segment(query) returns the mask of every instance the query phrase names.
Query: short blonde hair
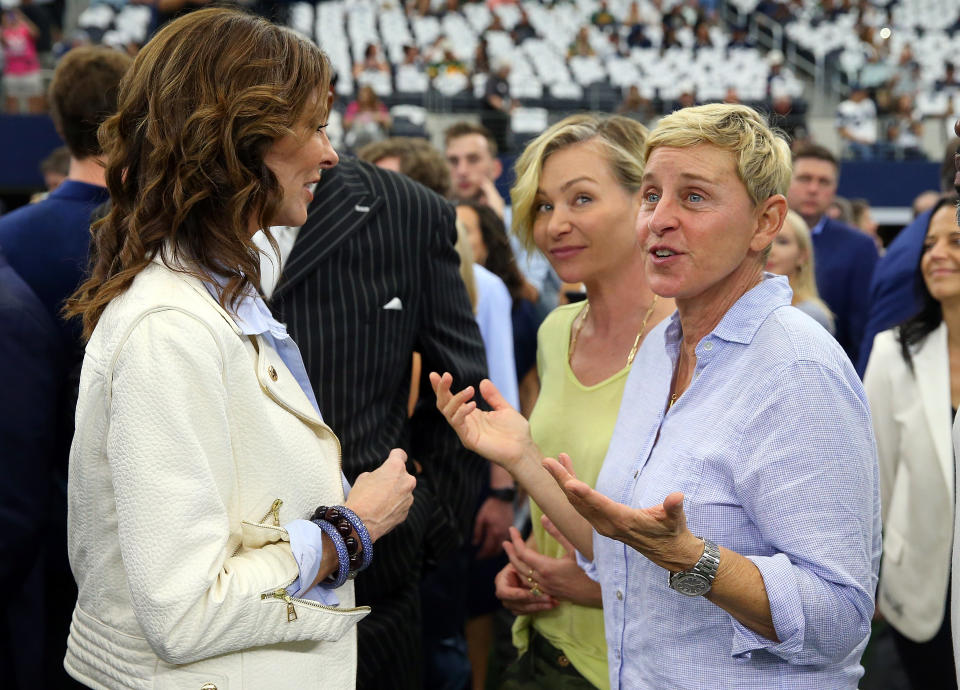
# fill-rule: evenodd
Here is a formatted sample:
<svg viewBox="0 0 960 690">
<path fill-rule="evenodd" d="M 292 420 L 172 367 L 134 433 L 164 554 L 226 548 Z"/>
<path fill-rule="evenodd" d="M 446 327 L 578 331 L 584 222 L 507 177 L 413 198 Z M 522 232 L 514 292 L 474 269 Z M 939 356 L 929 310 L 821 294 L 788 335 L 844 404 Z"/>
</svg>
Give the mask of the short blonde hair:
<svg viewBox="0 0 960 690">
<path fill-rule="evenodd" d="M 569 146 L 594 140 L 598 141 L 606 151 L 611 170 L 622 187 L 632 194 L 639 191 L 642 181 L 643 168 L 641 158 L 648 131 L 643 124 L 622 116 L 607 116 L 591 113 L 584 113 L 568 117 L 553 125 L 527 145 L 515 165 L 516 181 L 510 192 L 513 207 L 512 230 L 528 250 L 534 249 L 533 228 L 536 210 L 535 202 L 544 163 L 550 155 Z"/>
<path fill-rule="evenodd" d="M 790 183 L 792 172 L 791 152 L 785 138 L 769 126 L 763 117 L 750 107 L 734 104 L 710 104 L 680 109 L 662 118 L 646 140 L 643 156 L 644 163 L 648 161 L 653 151 L 659 147 L 687 148 L 703 144 L 710 144 L 735 155 L 737 173 L 753 203 L 757 205 L 777 194 L 785 195 Z"/>
<path fill-rule="evenodd" d="M 806 260 L 802 262 L 793 275 L 789 276 L 790 285 L 793 291 L 793 305 L 803 302 L 812 301 L 822 308 L 825 313 L 832 316 L 832 312 L 820 298 L 815 279 L 815 260 L 810 228 L 805 220 L 796 212 L 788 209 L 784 222 L 784 226 L 788 225 L 793 229 L 796 242 L 801 254 L 806 256 Z"/>
</svg>

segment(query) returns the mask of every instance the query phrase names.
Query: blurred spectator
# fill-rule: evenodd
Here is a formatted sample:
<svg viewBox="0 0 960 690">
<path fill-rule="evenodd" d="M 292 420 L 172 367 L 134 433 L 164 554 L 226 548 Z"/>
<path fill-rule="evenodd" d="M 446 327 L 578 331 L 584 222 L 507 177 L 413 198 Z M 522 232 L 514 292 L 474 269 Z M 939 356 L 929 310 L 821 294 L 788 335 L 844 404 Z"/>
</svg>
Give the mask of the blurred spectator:
<svg viewBox="0 0 960 690">
<path fill-rule="evenodd" d="M 330 98 L 330 104 L 325 132 L 331 144 L 335 150 L 342 150 L 344 143 L 345 132 L 344 127 L 342 110 L 342 106 L 338 104 L 338 95 L 336 89 L 337 84 L 339 80 L 339 74 L 334 70 L 332 70 L 329 92 Z"/>
<path fill-rule="evenodd" d="M 0 43 L 2 43 L 4 61 L 3 68 L 3 90 L 5 94 L 5 110 L 10 113 L 22 112 L 37 113 L 44 112 L 43 80 L 36 45 L 40 32 L 36 25 L 18 8 L 4 10 L 0 22 Z"/>
<path fill-rule="evenodd" d="M 868 200 L 860 198 L 850 200 L 851 211 L 852 213 L 851 224 L 872 239 L 880 256 L 884 254 L 883 243 L 878 233 L 879 226 L 872 214 L 872 210 Z"/>
<path fill-rule="evenodd" d="M 528 39 L 536 37 L 536 31 L 530 22 L 529 17 L 525 9 L 521 8 L 519 18 L 511 33 L 511 36 L 515 45 L 519 45 Z"/>
<path fill-rule="evenodd" d="M 40 163 L 40 169 L 43 176 L 46 189 L 47 192 L 52 192 L 66 179 L 69 173 L 70 162 L 71 156 L 69 150 L 66 146 L 60 146 L 53 151 Z"/>
<path fill-rule="evenodd" d="M 784 132 L 792 146 L 797 142 L 806 139 L 808 132 L 804 115 L 795 110 L 793 100 L 786 91 L 781 91 L 774 94 L 771 100 L 771 124 Z"/>
<path fill-rule="evenodd" d="M 733 104 L 737 104 L 741 102 L 739 95 L 735 87 L 731 86 L 728 86 L 725 93 L 723 101 L 724 103 Z"/>
<path fill-rule="evenodd" d="M 835 316 L 836 338 L 854 363 L 857 359 L 868 314 L 870 283 L 877 260 L 877 251 L 872 241 L 861 232 L 828 217 L 825 213 L 835 198 L 839 172 L 837 161 L 831 152 L 822 146 L 810 145 L 795 152 L 792 180 L 788 192 L 789 207 L 800 214 L 811 228 L 815 256 L 817 257 L 816 280 L 819 293 Z"/>
<path fill-rule="evenodd" d="M 935 84 L 935 91 L 948 94 L 950 96 L 960 90 L 960 78 L 956 73 L 954 62 L 948 61 L 944 63 L 944 75 L 942 79 L 938 79 Z"/>
<path fill-rule="evenodd" d="M 382 60 L 379 55 L 379 50 L 377 44 L 369 43 L 366 47 L 363 61 L 354 64 L 353 69 L 353 75 L 355 79 L 359 78 L 362 74 L 367 73 L 375 74 L 380 73 L 385 73 L 389 74 L 390 68 L 386 61 Z"/>
<path fill-rule="evenodd" d="M 490 71 L 490 64 L 488 52 L 488 44 L 485 37 L 480 37 L 477 43 L 474 55 L 473 74 L 488 74 Z"/>
<path fill-rule="evenodd" d="M 638 86 L 634 84 L 630 86 L 626 94 L 617 110 L 617 114 L 623 115 L 645 124 L 654 116 L 652 104 L 649 99 L 643 97 Z"/>
<path fill-rule="evenodd" d="M 684 46 L 677 35 L 677 30 L 672 26 L 666 26 L 663 31 L 663 34 L 661 42 L 661 54 L 672 48 L 683 48 Z"/>
<path fill-rule="evenodd" d="M 825 215 L 832 220 L 836 220 L 846 225 L 852 225 L 852 205 L 846 198 L 836 196 L 826 210 Z"/>
<path fill-rule="evenodd" d="M 357 157 L 385 169 L 404 174 L 445 198 L 449 195 L 451 186 L 451 175 L 447 164 L 443 157 L 427 140 L 409 137 L 392 137 L 363 146 L 357 153 Z"/>
<path fill-rule="evenodd" d="M 797 80 L 791 69 L 784 65 L 784 57 L 782 52 L 778 50 L 771 50 L 767 55 L 767 61 L 769 68 L 767 79 L 767 98 L 772 100 L 776 94 L 790 94 L 790 84 Z"/>
<path fill-rule="evenodd" d="M 391 119 L 388 111 L 370 85 L 363 85 L 358 91 L 356 100 L 349 104 L 343 118 L 343 124 L 346 133 L 345 140 L 347 147 L 354 149 L 386 137 L 391 125 Z"/>
<path fill-rule="evenodd" d="M 870 408 L 876 439 L 882 506 L 884 545 L 877 595 L 877 609 L 890 626 L 898 656 L 912 688 L 957 688 L 957 679 L 952 652 L 951 617 L 951 530 L 942 528 L 946 517 L 954 513 L 955 489 L 951 410 L 960 407 L 960 396 L 954 364 L 960 356 L 956 331 L 960 323 L 960 282 L 957 275 L 960 253 L 955 240 L 957 234 L 956 199 L 943 199 L 932 215 L 915 271 L 919 279 L 913 283 L 922 308 L 897 328 L 884 331 L 876 337 L 863 380 Z"/>
<path fill-rule="evenodd" d="M 420 52 L 419 47 L 415 44 L 408 44 L 403 47 L 404 58 L 400 66 L 414 67 L 420 71 L 424 71 L 425 67 L 423 58 Z"/>
<path fill-rule="evenodd" d="M 746 26 L 740 25 L 735 25 L 732 30 L 732 35 L 730 40 L 727 45 L 728 49 L 747 49 L 755 47 L 752 41 L 748 38 L 748 34 Z"/>
<path fill-rule="evenodd" d="M 590 17 L 590 22 L 595 26 L 602 30 L 615 30 L 617 26 L 617 20 L 609 10 L 607 0 L 600 0 L 596 10 Z"/>
<path fill-rule="evenodd" d="M 792 305 L 810 316 L 824 327 L 832 335 L 835 331 L 833 317 L 828 307 L 820 298 L 816 287 L 814 254 L 809 227 L 800 215 L 793 211 L 788 211 L 782 227 L 771 246 L 766 266 L 768 272 L 786 276 L 793 292 Z"/>
<path fill-rule="evenodd" d="M 922 115 L 914 107 L 913 98 L 907 94 L 903 94 L 897 99 L 895 109 L 887 124 L 886 134 L 888 143 L 892 148 L 892 156 L 897 159 L 925 159 L 925 155 L 921 147 L 921 139 L 923 130 Z"/>
<path fill-rule="evenodd" d="M 712 48 L 714 44 L 709 32 L 710 26 L 706 21 L 699 21 L 694 28 L 694 52 L 703 48 Z"/>
<path fill-rule="evenodd" d="M 696 91 L 694 84 L 691 82 L 686 82 L 680 85 L 680 93 L 676 101 L 673 102 L 669 109 L 672 112 L 683 108 L 695 106 L 697 104 Z"/>
<path fill-rule="evenodd" d="M 628 47 L 633 48 L 649 48 L 653 47 L 652 41 L 646 36 L 646 26 L 642 23 L 638 22 L 631 25 L 626 40 Z"/>
<path fill-rule="evenodd" d="M 589 28 L 586 26 L 581 26 L 576 35 L 573 42 L 569 46 L 567 54 L 568 57 L 588 57 L 596 54 L 589 40 Z"/>
<path fill-rule="evenodd" d="M 493 66 L 495 71 L 488 76 L 484 92 L 483 107 L 481 117 L 482 124 L 493 133 L 500 151 L 509 151 L 510 114 L 517 105 L 511 97 L 508 79 L 512 66 L 510 60 L 504 57 L 498 57 Z"/>
<path fill-rule="evenodd" d="M 852 87 L 849 97 L 838 105 L 836 119 L 836 126 L 850 156 L 854 159 L 865 160 L 873 159 L 875 155 L 877 138 L 877 110 L 875 104 L 868 94 L 867 90 L 861 85 L 857 84 Z"/>
<path fill-rule="evenodd" d="M 861 375 L 866 367 L 875 336 L 879 333 L 897 325 L 914 315 L 922 306 L 915 289 L 922 249 L 934 207 L 939 200 L 939 194 L 931 206 L 924 206 L 933 197 L 931 193 L 925 192 L 914 199 L 915 218 L 908 226 L 902 229 L 888 246 L 885 254 L 878 264 L 870 289 L 870 311 L 862 342 L 860 357 L 856 367 Z M 960 145 L 960 127 L 955 126 L 956 136 L 946 145 L 940 171 L 940 192 L 960 191 L 960 177 L 956 165 L 956 154 Z"/>
<path fill-rule="evenodd" d="M 922 192 L 916 196 L 911 205 L 912 217 L 915 219 L 921 214 L 933 208 L 938 203 L 943 193 L 932 190 Z"/>
<path fill-rule="evenodd" d="M 68 459 L 83 351 L 79 323 L 59 317 L 66 298 L 74 292 L 84 278 L 88 264 L 91 213 L 109 198 L 105 183 L 102 151 L 96 134 L 100 124 L 117 110 L 118 85 L 132 61 L 126 54 L 100 45 L 73 49 L 58 63 L 49 90 L 50 110 L 55 127 L 68 146 L 71 157 L 67 179 L 43 201 L 20 208 L 0 218 L 0 246 L 12 267 L 34 292 L 57 327 L 63 359 L 54 372 L 61 387 L 57 394 L 58 421 L 46 428 L 55 447 L 56 459 L 47 476 L 45 484 L 36 486 L 36 492 L 49 495 L 47 535 L 33 554 L 44 561 L 44 575 L 31 585 L 31 598 L 46 621 L 46 661 L 34 683 L 41 687 L 60 688 L 66 677 L 62 662 L 66 652 L 66 640 L 77 591 L 67 560 L 66 531 L 66 495 Z"/>
<path fill-rule="evenodd" d="M 0 253 L 0 356 L 10 369 L 7 376 L 8 393 L 0 397 L 0 469 L 4 477 L 0 490 L 0 527 L 4 535 L 0 542 L 0 585 L 5 593 L 0 609 L 0 663 L 3 669 L 5 687 L 17 690 L 35 687 L 52 688 L 51 679 L 43 671 L 62 667 L 62 658 L 44 657 L 45 613 L 48 606 L 42 561 L 37 559 L 37 551 L 50 537 L 46 527 L 51 511 L 47 489 L 54 466 L 61 462 L 55 436 L 51 431 L 57 427 L 59 387 L 60 338 L 51 316 L 36 296 Z"/>
</svg>

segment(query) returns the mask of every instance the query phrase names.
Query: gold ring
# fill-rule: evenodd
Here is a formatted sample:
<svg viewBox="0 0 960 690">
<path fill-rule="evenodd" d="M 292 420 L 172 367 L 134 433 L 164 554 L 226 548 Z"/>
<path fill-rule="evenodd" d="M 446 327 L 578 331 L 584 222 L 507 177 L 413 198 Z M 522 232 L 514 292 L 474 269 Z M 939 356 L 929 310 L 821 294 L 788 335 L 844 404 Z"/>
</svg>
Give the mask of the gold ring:
<svg viewBox="0 0 960 690">
<path fill-rule="evenodd" d="M 531 568 L 528 573 L 528 579 L 532 579 L 532 578 L 534 574 L 534 569 Z"/>
<path fill-rule="evenodd" d="M 543 593 L 539 586 L 539 584 L 535 583 L 533 587 L 531 588 L 531 592 L 534 596 L 539 597 L 543 595 Z"/>
<path fill-rule="evenodd" d="M 532 584 L 535 582 L 531 575 L 526 578 L 528 583 L 528 584 Z"/>
</svg>

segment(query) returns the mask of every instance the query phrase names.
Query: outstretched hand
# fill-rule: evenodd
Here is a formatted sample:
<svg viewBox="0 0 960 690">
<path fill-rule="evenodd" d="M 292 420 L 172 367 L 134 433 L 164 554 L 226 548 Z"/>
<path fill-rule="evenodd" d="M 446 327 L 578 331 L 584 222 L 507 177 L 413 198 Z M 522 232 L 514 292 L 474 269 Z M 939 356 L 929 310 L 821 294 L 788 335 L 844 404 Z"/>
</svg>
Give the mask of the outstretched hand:
<svg viewBox="0 0 960 690">
<path fill-rule="evenodd" d="M 491 411 L 480 410 L 474 400 L 474 390 L 471 385 L 454 395 L 451 390 L 453 379 L 449 373 L 439 374 L 431 372 L 429 377 L 436 396 L 438 408 L 455 431 L 466 448 L 509 470 L 527 454 L 536 451 L 536 446 L 530 436 L 529 425 L 526 419 L 506 401 L 491 381 L 484 379 L 480 384 L 480 391 L 485 401 L 492 407 Z"/>
<path fill-rule="evenodd" d="M 702 541 L 689 532 L 683 507 L 684 495 L 679 492 L 670 493 L 660 505 L 639 509 L 632 508 L 614 501 L 578 479 L 573 471 L 569 456 L 561 453 L 557 459 L 545 458 L 543 464 L 557 482 L 571 504 L 593 527 L 599 534 L 619 541 L 635 549 L 658 565 L 674 572 L 688 569 L 698 560 L 703 549 Z"/>
</svg>

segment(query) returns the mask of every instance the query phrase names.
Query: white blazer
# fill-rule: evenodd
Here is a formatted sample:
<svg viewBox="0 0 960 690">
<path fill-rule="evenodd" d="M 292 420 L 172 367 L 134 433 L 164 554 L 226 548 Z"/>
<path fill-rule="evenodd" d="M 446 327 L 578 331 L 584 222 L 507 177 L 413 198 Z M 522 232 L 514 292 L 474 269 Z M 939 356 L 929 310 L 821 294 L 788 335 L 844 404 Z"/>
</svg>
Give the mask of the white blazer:
<svg viewBox="0 0 960 690">
<path fill-rule="evenodd" d="M 356 624 L 370 609 L 355 606 L 352 581 L 336 590 L 341 606 L 334 608 L 299 599 L 283 599 L 284 591 L 299 575 L 283 523 L 308 516 L 317 505 L 343 502 L 339 441 L 319 417 L 280 357 L 262 338 L 245 336 L 199 281 L 154 262 L 138 275 L 129 289 L 107 306 L 85 350 L 70 465 L 68 496 L 68 544 L 71 566 L 79 588 L 65 662 L 68 673 L 92 688 L 219 688 L 351 688 L 355 687 Z"/>
<path fill-rule="evenodd" d="M 864 386 L 871 409 L 877 443 L 883 519 L 883 552 L 878 590 L 878 609 L 895 629 L 914 641 L 923 642 L 932 638 L 941 626 L 945 608 L 953 538 L 954 494 L 954 463 L 951 436 L 951 396 L 946 324 L 942 324 L 930 334 L 913 354 L 913 371 L 904 360 L 895 328 L 877 335 L 864 378 Z"/>
</svg>

